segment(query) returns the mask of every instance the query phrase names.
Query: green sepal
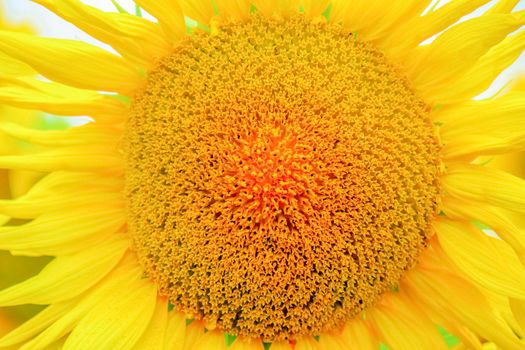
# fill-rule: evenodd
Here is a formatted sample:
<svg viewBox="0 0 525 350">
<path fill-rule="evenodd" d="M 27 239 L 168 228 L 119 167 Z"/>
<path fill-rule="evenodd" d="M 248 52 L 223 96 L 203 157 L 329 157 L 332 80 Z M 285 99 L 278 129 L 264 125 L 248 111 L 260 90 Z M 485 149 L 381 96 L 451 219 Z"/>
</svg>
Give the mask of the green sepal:
<svg viewBox="0 0 525 350">
<path fill-rule="evenodd" d="M 233 343 L 236 340 L 237 336 L 238 335 L 233 335 L 226 333 L 224 334 L 225 338 L 226 347 L 229 348 Z"/>
<path fill-rule="evenodd" d="M 439 326 L 437 327 L 441 335 L 449 348 L 452 348 L 460 343 L 460 339 L 455 336 L 451 334 L 441 326 Z"/>
<path fill-rule="evenodd" d="M 142 10 L 139 5 L 135 5 L 135 14 L 137 17 L 141 17 L 141 18 L 143 17 Z"/>
<path fill-rule="evenodd" d="M 322 16 L 324 16 L 328 22 L 330 21 L 331 17 L 331 13 L 333 8 L 333 4 L 331 2 L 322 14 Z"/>
<path fill-rule="evenodd" d="M 114 5 L 118 12 L 125 14 L 129 14 L 129 12 L 128 12 L 119 4 L 118 4 L 116 0 L 111 0 L 112 4 Z"/>
</svg>

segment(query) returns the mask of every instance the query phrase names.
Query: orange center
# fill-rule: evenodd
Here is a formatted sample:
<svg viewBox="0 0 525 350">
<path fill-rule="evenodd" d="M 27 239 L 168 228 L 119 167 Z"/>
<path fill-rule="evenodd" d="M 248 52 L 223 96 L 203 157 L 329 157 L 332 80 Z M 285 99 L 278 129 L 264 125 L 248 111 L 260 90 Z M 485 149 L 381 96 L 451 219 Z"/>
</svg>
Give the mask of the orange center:
<svg viewBox="0 0 525 350">
<path fill-rule="evenodd" d="M 308 334 L 315 335 L 338 326 L 373 303 L 384 291 L 396 284 L 406 270 L 415 264 L 431 233 L 430 224 L 436 213 L 439 194 L 439 145 L 428 116 L 429 108 L 413 93 L 406 80 L 373 45 L 357 40 L 337 26 L 310 23 L 300 16 L 285 19 L 266 19 L 254 16 L 246 22 L 223 24 L 215 35 L 200 33 L 186 40 L 152 70 L 144 90 L 136 98 L 127 127 L 125 149 L 129 225 L 133 243 L 146 275 L 157 283 L 160 290 L 177 308 L 227 332 L 272 341 Z"/>
</svg>

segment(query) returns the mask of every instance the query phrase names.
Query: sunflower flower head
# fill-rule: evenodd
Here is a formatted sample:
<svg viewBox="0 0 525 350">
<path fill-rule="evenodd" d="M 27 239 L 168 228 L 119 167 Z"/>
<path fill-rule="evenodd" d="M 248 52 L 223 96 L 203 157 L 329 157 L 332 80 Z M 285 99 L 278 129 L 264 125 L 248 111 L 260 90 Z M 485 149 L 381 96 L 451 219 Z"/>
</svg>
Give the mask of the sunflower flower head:
<svg viewBox="0 0 525 350">
<path fill-rule="evenodd" d="M 25 222 L 0 226 L 0 248 L 23 255 L 56 257 L 37 275 L 0 292 L 0 306 L 35 304 L 48 305 L 40 314 L 0 339 L 0 347 L 119 350 L 274 350 L 447 349 L 443 334 L 467 348 L 480 349 L 483 342 L 504 349 L 525 349 L 525 236 L 512 212 L 525 213 L 525 181 L 485 163 L 483 158 L 525 151 L 525 93 L 516 87 L 484 100 L 472 100 L 525 50 L 525 13 L 512 10 L 518 1 L 500 0 L 483 15 L 455 24 L 460 19 L 489 1 L 454 0 L 439 8 L 429 8 L 430 1 L 339 0 L 327 1 L 289 0 L 135 0 L 155 21 L 120 11 L 107 13 L 76 0 L 34 0 L 113 48 L 113 52 L 81 42 L 0 31 L 0 62 L 15 62 L 29 70 L 26 75 L 13 70 L 0 71 L 0 103 L 62 116 L 90 116 L 94 122 L 60 131 L 41 131 L 15 123 L 0 123 L 3 132 L 38 147 L 26 153 L 0 156 L 0 167 L 47 173 L 24 196 L 0 201 L 0 214 Z M 440 33 L 429 45 L 422 41 Z"/>
<path fill-rule="evenodd" d="M 125 150 L 129 230 L 140 261 L 163 293 L 177 306 L 228 331 L 273 340 L 330 329 L 369 306 L 380 293 L 397 283 L 403 272 L 412 265 L 431 234 L 429 221 L 436 213 L 439 190 L 439 144 L 428 114 L 430 109 L 414 95 L 407 83 L 376 49 L 360 41 L 347 38 L 353 35 L 334 26 L 315 24 L 299 15 L 285 19 L 259 17 L 220 26 L 215 35 L 200 33 L 158 63 L 152 71 L 141 94 L 136 97 L 127 126 Z"/>
</svg>

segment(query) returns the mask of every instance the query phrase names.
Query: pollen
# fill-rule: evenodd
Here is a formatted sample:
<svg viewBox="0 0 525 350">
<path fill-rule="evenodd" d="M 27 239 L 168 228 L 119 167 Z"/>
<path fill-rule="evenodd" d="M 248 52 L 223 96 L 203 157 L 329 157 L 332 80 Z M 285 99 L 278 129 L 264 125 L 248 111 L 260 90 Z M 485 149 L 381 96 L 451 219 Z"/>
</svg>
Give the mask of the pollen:
<svg viewBox="0 0 525 350">
<path fill-rule="evenodd" d="M 335 328 L 359 314 L 384 292 L 396 286 L 405 271 L 413 266 L 432 235 L 431 224 L 437 213 L 440 194 L 440 145 L 429 117 L 430 108 L 416 95 L 402 72 L 371 44 L 333 24 L 307 20 L 300 15 L 284 18 L 264 18 L 254 15 L 244 22 L 220 22 L 212 32 L 196 32 L 176 47 L 170 55 L 159 60 L 132 105 L 122 149 L 126 159 L 126 194 L 128 222 L 132 243 L 147 278 L 151 278 L 176 309 L 232 335 L 240 335 L 272 341 L 319 334 Z"/>
</svg>

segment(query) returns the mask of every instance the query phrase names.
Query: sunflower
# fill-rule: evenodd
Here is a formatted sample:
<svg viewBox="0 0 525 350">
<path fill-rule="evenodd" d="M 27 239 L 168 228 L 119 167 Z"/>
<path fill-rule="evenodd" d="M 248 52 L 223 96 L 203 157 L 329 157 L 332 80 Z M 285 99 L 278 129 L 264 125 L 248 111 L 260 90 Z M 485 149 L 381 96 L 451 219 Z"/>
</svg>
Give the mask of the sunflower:
<svg viewBox="0 0 525 350">
<path fill-rule="evenodd" d="M 56 257 L 37 275 L 0 292 L 0 305 L 42 304 L 46 309 L 0 340 L 0 346 L 34 350 L 58 343 L 66 349 L 246 350 L 447 349 L 442 334 L 457 336 L 465 348 L 480 349 L 484 341 L 503 349 L 525 349 L 525 236 L 508 212 L 525 213 L 525 182 L 518 177 L 477 162 L 478 158 L 525 150 L 525 94 L 515 89 L 482 101 L 473 101 L 525 48 L 525 12 L 512 10 L 518 1 L 501 0 L 482 15 L 455 25 L 460 19 L 485 4 L 488 0 L 454 0 L 439 8 L 428 8 L 431 1 L 339 0 L 136 0 L 137 14 L 104 12 L 75 0 L 34 0 L 109 46 L 111 51 L 74 40 L 54 39 L 6 31 L 0 32 L 1 68 L 14 61 L 33 71 L 30 76 L 7 71 L 1 75 L 0 102 L 62 116 L 90 116 L 94 122 L 60 131 L 43 131 L 4 122 L 1 130 L 28 143 L 40 146 L 36 152 L 0 157 L 1 168 L 49 172 L 22 197 L 0 202 L 0 214 L 28 221 L 20 226 L 6 225 L 0 228 L 0 248 L 22 255 Z M 498 238 L 484 234 L 486 227 L 496 231 Z M 145 9 L 157 22 L 139 16 Z"/>
</svg>

